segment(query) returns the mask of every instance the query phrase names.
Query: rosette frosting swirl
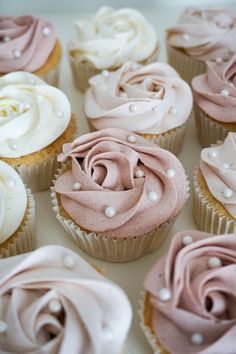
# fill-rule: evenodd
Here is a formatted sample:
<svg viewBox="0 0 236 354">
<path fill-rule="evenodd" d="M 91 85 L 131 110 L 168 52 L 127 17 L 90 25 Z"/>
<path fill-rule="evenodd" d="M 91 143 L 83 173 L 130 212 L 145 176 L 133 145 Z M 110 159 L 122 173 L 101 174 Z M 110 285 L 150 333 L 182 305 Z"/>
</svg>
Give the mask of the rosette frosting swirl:
<svg viewBox="0 0 236 354">
<path fill-rule="evenodd" d="M 135 132 L 146 133 L 159 134 L 182 125 L 186 121 L 190 114 L 192 107 L 192 96 L 190 88 L 179 76 L 177 72 L 170 66 L 164 63 L 155 63 L 143 67 L 134 63 L 126 62 L 121 68 L 114 72 L 109 72 L 103 71 L 102 74 L 95 76 L 90 79 L 90 88 L 87 92 L 85 98 L 85 112 L 87 117 L 90 118 L 91 122 L 98 130 L 106 128 L 112 128 L 117 127 L 131 130 Z"/>
<path fill-rule="evenodd" d="M 203 61 L 212 60 L 219 58 L 223 60 L 227 60 L 231 58 L 232 54 L 236 52 L 236 43 L 235 39 L 236 35 L 236 11 L 233 9 L 221 8 L 189 8 L 181 15 L 177 25 L 168 29 L 167 32 L 167 36 L 168 44 L 174 47 L 182 49 L 189 55 Z"/>
<path fill-rule="evenodd" d="M 25 188 L 23 183 L 20 177 L 14 169 L 10 166 L 2 161 L 0 161 L 0 244 L 7 240 L 11 236 L 12 236 L 19 227 L 24 217 L 27 205 L 27 197 Z"/>
<path fill-rule="evenodd" d="M 61 162 L 71 161 L 71 169 L 59 176 L 55 183 L 55 191 L 60 194 L 63 207 L 71 217 L 78 225 L 87 230 L 104 234 L 108 236 L 121 237 L 137 236 L 155 229 L 178 214 L 186 199 L 187 189 L 185 172 L 179 160 L 171 153 L 140 137 L 122 129 L 106 129 L 93 133 L 89 133 L 78 138 L 71 144 L 64 145 L 64 152 L 58 157 Z"/>
<path fill-rule="evenodd" d="M 235 234 L 213 235 L 196 231 L 186 231 L 175 234 L 167 255 L 157 262 L 147 275 L 144 285 L 149 294 L 152 307 L 152 327 L 162 346 L 172 354 L 231 354 L 235 353 L 236 319 L 235 307 L 236 303 L 236 282 L 235 278 L 236 264 L 236 239 Z"/>
<path fill-rule="evenodd" d="M 236 133 L 230 132 L 223 143 L 217 146 L 206 148 L 202 150 L 201 155 L 200 168 L 209 189 L 211 193 L 226 209 L 232 216 L 234 218 L 236 218 Z"/>
<path fill-rule="evenodd" d="M 0 16 L 0 73 L 6 73 L 20 70 L 32 72 L 37 70 L 45 64 L 55 45 L 56 39 L 52 26 L 50 22 L 41 18 L 33 16 L 22 16 L 18 17 L 8 16 Z"/>
<path fill-rule="evenodd" d="M 0 157 L 20 157 L 34 152 L 40 150 L 49 145 L 60 136 L 61 136 L 68 126 L 71 116 L 71 111 L 69 101 L 63 92 L 56 88 L 48 85 L 42 80 L 32 74 L 24 72 L 15 72 L 6 75 L 0 78 Z"/>
<path fill-rule="evenodd" d="M 127 297 L 121 289 L 100 274 L 75 253 L 61 246 L 45 246 L 32 253 L 9 258 L 1 261 L 0 278 L 0 328 L 1 332 L 0 349 L 2 354 L 83 354 L 120 354 L 131 322 L 131 307 Z"/>
<path fill-rule="evenodd" d="M 195 100 L 197 104 L 204 112 L 217 121 L 227 123 L 235 123 L 236 121 L 236 55 L 234 55 L 229 62 L 223 63 L 219 63 L 207 62 L 207 73 L 194 78 L 192 84 L 193 87 Z"/>
<path fill-rule="evenodd" d="M 102 7 L 96 14 L 93 19 L 85 21 L 79 21 L 75 23 L 76 33 L 74 39 L 69 45 L 69 51 L 77 51 L 81 58 L 93 63 L 97 69 L 112 68 L 117 67 L 123 64 L 127 59 L 139 62 L 148 59 L 153 53 L 157 46 L 157 37 L 154 29 L 139 11 L 129 8 L 123 8 L 116 10 L 110 7 Z"/>
</svg>

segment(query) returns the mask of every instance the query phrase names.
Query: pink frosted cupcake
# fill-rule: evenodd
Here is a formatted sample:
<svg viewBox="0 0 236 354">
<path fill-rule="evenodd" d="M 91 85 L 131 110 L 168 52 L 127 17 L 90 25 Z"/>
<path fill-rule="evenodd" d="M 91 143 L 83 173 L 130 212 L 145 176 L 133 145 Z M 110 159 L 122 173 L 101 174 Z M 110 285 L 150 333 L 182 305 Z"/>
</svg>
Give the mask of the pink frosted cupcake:
<svg viewBox="0 0 236 354">
<path fill-rule="evenodd" d="M 188 8 L 181 15 L 177 24 L 167 30 L 167 46 L 168 62 L 177 70 L 184 80 L 191 84 L 192 78 L 206 71 L 205 61 L 226 61 L 230 59 L 232 54 L 236 52 L 236 10 L 227 8 Z"/>
<path fill-rule="evenodd" d="M 208 62 L 207 65 L 207 73 L 203 75 L 198 76 L 193 79 L 192 84 L 195 101 L 195 117 L 199 140 L 204 147 L 215 143 L 219 140 L 223 141 L 229 132 L 232 131 L 236 132 L 236 55 L 234 55 L 229 62 L 220 63 Z"/>
<path fill-rule="evenodd" d="M 187 125 L 187 121 L 190 115 L 192 108 L 192 95 L 190 87 L 181 79 L 176 71 L 170 65 L 163 63 L 155 63 L 144 66 L 141 66 L 135 63 L 127 62 L 120 69 L 112 72 L 104 71 L 99 75 L 95 76 L 90 79 L 90 86 L 85 96 L 85 104 L 84 106 L 85 114 L 92 126 L 99 130 L 107 128 L 121 128 L 128 129 L 155 143 L 161 147 L 167 149 L 176 154 L 180 152 Z"/>
<path fill-rule="evenodd" d="M 84 135 L 76 139 L 73 143 L 64 145 L 63 153 L 59 156 L 59 160 L 64 164 L 56 179 L 52 190 L 53 208 L 58 219 L 72 238 L 82 250 L 95 257 L 105 260 L 119 262 L 130 261 L 141 257 L 157 249 L 165 238 L 170 228 L 183 207 L 188 196 L 188 185 L 183 167 L 178 159 L 171 153 L 159 147 L 145 139 L 126 130 L 118 129 L 107 129 Z"/>
<path fill-rule="evenodd" d="M 155 353 L 170 354 L 231 354 L 235 352 L 236 295 L 235 291 L 236 283 L 235 275 L 236 267 L 236 239 L 235 234 L 225 234 L 220 236 L 194 231 L 184 231 L 175 235 L 166 255 L 155 264 L 148 273 L 144 281 L 145 295 L 141 313 L 143 330 Z"/>
</svg>

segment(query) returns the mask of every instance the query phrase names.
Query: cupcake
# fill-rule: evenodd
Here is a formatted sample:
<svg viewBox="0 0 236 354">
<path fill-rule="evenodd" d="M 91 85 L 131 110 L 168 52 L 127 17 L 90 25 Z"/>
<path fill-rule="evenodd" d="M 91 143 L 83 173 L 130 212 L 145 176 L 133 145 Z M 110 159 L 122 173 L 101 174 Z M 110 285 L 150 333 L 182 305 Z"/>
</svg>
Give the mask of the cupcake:
<svg viewBox="0 0 236 354">
<path fill-rule="evenodd" d="M 155 62 L 159 49 L 159 43 L 154 29 L 147 21 L 141 13 L 135 9 L 129 8 L 123 8 L 116 10 L 110 7 L 101 7 L 93 18 L 88 20 L 75 22 L 75 34 L 73 40 L 69 43 L 68 50 L 75 86 L 81 91 L 85 91 L 88 86 L 88 81 L 90 77 L 99 73 L 104 69 L 113 70 L 119 68 L 125 61 L 130 60 L 141 63 Z"/>
<path fill-rule="evenodd" d="M 235 277 L 236 255 L 236 239 L 235 234 L 226 234 L 218 236 L 197 231 L 186 231 L 176 234 L 172 240 L 171 245 L 166 255 L 157 262 L 148 273 L 144 281 L 145 295 L 141 310 L 142 321 L 141 325 L 148 340 L 156 353 L 167 354 L 231 354 L 235 353 L 236 291 L 235 293 L 236 281 Z"/>
<path fill-rule="evenodd" d="M 69 101 L 63 92 L 54 87 L 50 86 L 33 74 L 22 72 L 14 72 L 6 75 L 0 78 L 0 159 L 13 166 L 21 175 L 25 183 L 35 192 L 41 191 L 50 187 L 52 179 L 57 169 L 57 155 L 61 152 L 62 144 L 72 140 L 75 128 L 75 118 L 72 117 Z"/>
<path fill-rule="evenodd" d="M 205 73 L 206 69 L 205 61 L 213 61 L 220 62 L 229 60 L 236 51 L 236 14 L 235 10 L 227 8 L 189 8 L 184 11 L 180 17 L 177 25 L 170 27 L 167 31 L 167 48 L 168 62 L 175 67 L 182 77 L 185 80 L 190 84 L 194 76 Z"/>
<path fill-rule="evenodd" d="M 199 140 L 204 147 L 214 144 L 219 140 L 223 141 L 229 132 L 232 131 L 236 132 L 236 55 L 234 55 L 229 62 L 220 63 L 208 62 L 207 65 L 207 73 L 196 77 L 193 79 L 192 84 L 195 102 L 195 117 Z"/>
<path fill-rule="evenodd" d="M 217 234 L 222 234 L 228 232 L 236 232 L 236 133 L 229 133 L 224 142 L 212 147 L 203 149 L 201 153 L 201 158 L 199 167 L 194 171 L 194 217 L 197 226 L 200 230 Z"/>
<path fill-rule="evenodd" d="M 18 173 L 10 166 L 4 162 L 0 160 L 0 258 L 12 256 L 33 250 L 35 246 L 35 209 L 34 200 L 30 190 L 26 189 Z"/>
<path fill-rule="evenodd" d="M 131 306 L 123 290 L 103 276 L 75 253 L 63 247 L 51 245 L 40 248 L 31 253 L 14 257 L 1 261 L 0 265 L 0 352 L 6 354 L 24 354 L 28 353 L 61 354 L 121 354 L 130 325 L 132 315 Z"/>
<path fill-rule="evenodd" d="M 89 82 L 91 86 L 86 92 L 84 109 L 86 117 L 97 130 L 108 128 L 125 128 L 137 133 L 147 139 L 152 141 L 161 147 L 167 149 L 176 154 L 180 152 L 182 145 L 188 119 L 192 109 L 192 95 L 190 87 L 181 79 L 176 71 L 170 65 L 163 63 L 153 63 L 145 66 L 141 66 L 135 63 L 127 62 L 117 71 L 111 72 L 105 71 L 98 75 L 91 78 Z"/>
<path fill-rule="evenodd" d="M 92 256 L 104 260 L 116 262 L 124 262 L 137 259 L 157 249 L 165 238 L 170 228 L 183 207 L 188 195 L 188 185 L 183 167 L 178 159 L 170 152 L 160 148 L 147 140 L 126 130 L 118 129 L 105 129 L 97 132 L 86 134 L 76 139 L 73 143 L 64 145 L 63 153 L 59 155 L 58 160 L 63 163 L 54 183 L 52 190 L 53 209 L 58 219 L 71 237 L 80 248 Z"/>
<path fill-rule="evenodd" d="M 39 17 L 30 15 L 28 16 L 0 16 L 0 76 L 11 72 L 20 71 L 30 72 L 45 80 L 48 84 L 57 86 L 59 77 L 59 68 L 62 52 L 60 42 L 56 38 L 53 27 L 51 22 Z"/>
</svg>

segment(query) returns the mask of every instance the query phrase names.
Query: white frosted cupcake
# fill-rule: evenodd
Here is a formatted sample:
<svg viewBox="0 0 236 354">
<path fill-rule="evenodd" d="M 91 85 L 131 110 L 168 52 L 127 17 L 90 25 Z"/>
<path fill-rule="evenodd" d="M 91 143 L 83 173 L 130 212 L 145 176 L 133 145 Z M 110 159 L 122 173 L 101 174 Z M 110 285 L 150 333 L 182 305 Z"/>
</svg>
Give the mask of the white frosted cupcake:
<svg viewBox="0 0 236 354">
<path fill-rule="evenodd" d="M 58 165 L 57 160 L 57 156 L 60 152 L 63 144 L 72 140 L 75 128 L 75 120 L 72 115 L 69 101 L 63 92 L 56 88 L 48 85 L 43 80 L 32 74 L 24 72 L 15 72 L 6 75 L 0 78 L 0 159 L 13 166 L 21 175 L 25 183 L 35 192 L 49 188 L 54 174 Z"/>
<path fill-rule="evenodd" d="M 18 173 L 10 166 L 4 162 L 0 160 L 0 258 L 11 256 L 33 250 L 35 246 L 35 211 L 34 200 L 30 190 L 26 189 Z"/>
<path fill-rule="evenodd" d="M 141 63 L 152 62 L 156 60 L 159 49 L 159 45 L 156 34 L 154 29 L 138 10 L 130 8 L 123 8 L 116 10 L 110 7 L 101 7 L 91 20 L 79 21 L 75 22 L 75 34 L 73 40 L 69 43 L 68 52 L 72 70 L 74 82 L 79 90 L 85 91 L 88 86 L 88 82 L 89 78 L 105 69 L 112 70 L 116 69 L 122 65 L 126 60 L 130 60 Z"/>
<path fill-rule="evenodd" d="M 84 111 L 89 123 L 98 130 L 109 128 L 123 128 L 134 132 L 155 143 L 161 147 L 167 149 L 176 154 L 181 150 L 187 125 L 187 121 L 190 116 L 192 108 L 192 95 L 191 90 L 187 83 L 183 81 L 172 67 L 164 63 L 154 63 L 144 66 L 139 65 L 136 63 L 126 62 L 119 70 L 111 72 L 104 71 L 100 74 L 91 78 L 89 82 L 91 86 L 87 91 L 85 97 Z"/>
<path fill-rule="evenodd" d="M 41 353 L 50 354 L 122 354 L 126 337 L 131 323 L 132 313 L 131 306 L 123 290 L 100 274 L 77 254 L 66 248 L 52 245 L 40 248 L 30 254 L 13 257 L 0 262 L 0 352 L 6 354 L 24 354 L 28 353 L 37 354 Z"/>
</svg>

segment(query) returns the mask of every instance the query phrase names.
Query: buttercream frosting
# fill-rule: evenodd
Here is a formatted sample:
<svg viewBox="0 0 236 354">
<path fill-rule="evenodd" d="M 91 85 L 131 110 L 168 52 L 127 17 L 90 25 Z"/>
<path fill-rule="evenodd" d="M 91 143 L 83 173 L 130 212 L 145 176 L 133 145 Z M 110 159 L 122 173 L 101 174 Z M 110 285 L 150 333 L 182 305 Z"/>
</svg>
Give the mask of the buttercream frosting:
<svg viewBox="0 0 236 354">
<path fill-rule="evenodd" d="M 235 352 L 236 319 L 235 307 L 236 303 L 235 289 L 236 285 L 235 275 L 236 267 L 236 238 L 234 234 L 214 235 L 196 231 L 185 231 L 176 234 L 173 238 L 167 255 L 160 259 L 147 274 L 144 284 L 145 288 L 150 295 L 150 299 L 152 306 L 152 327 L 162 346 L 171 354 L 231 354 Z M 160 295 L 163 288 L 169 291 L 170 299 L 166 301 L 161 300 Z M 188 245 L 184 245 L 186 237 L 191 238 L 193 242 Z"/>
<path fill-rule="evenodd" d="M 97 69 L 112 68 L 117 67 L 123 64 L 127 59 L 139 62 L 148 59 L 154 51 L 157 45 L 157 37 L 154 29 L 139 11 L 131 8 L 123 8 L 116 10 L 110 7 L 101 7 L 92 19 L 84 21 L 76 21 L 75 26 L 76 32 L 74 38 L 69 45 L 69 51 L 77 51 L 81 58 L 93 63 Z"/>
<path fill-rule="evenodd" d="M 73 143 L 64 145 L 63 152 L 59 157 L 60 162 L 71 161 L 71 168 L 56 179 L 55 189 L 60 195 L 63 207 L 75 222 L 84 229 L 109 236 L 118 237 L 126 237 L 137 236 L 155 229 L 178 214 L 182 208 L 186 199 L 187 189 L 185 172 L 179 160 L 171 153 L 137 135 L 133 134 L 129 131 L 117 128 L 118 129 L 106 129 L 93 133 L 86 134 L 76 139 Z M 77 182 L 80 186 L 79 191 L 76 187 Z M 169 173 L 170 169 L 173 173 Z"/>
<path fill-rule="evenodd" d="M 203 61 L 212 60 L 219 58 L 223 60 L 227 60 L 231 58 L 232 54 L 236 52 L 236 12 L 234 9 L 220 8 L 189 8 L 181 14 L 178 24 L 168 29 L 167 34 L 168 44 L 174 47 L 182 49 L 190 56 Z"/>
<path fill-rule="evenodd" d="M 15 72 L 6 75 L 0 78 L 0 156 L 5 157 L 20 157 L 40 150 L 49 145 L 60 136 L 61 136 L 68 126 L 71 116 L 71 110 L 69 102 L 67 98 L 63 92 L 56 88 L 48 85 L 36 76 L 32 74 L 24 72 Z"/>
<path fill-rule="evenodd" d="M 223 143 L 219 145 L 208 148 L 202 149 L 201 155 L 200 168 L 209 189 L 212 194 L 226 209 L 232 216 L 234 218 L 236 218 L 236 133 L 230 132 Z"/>
<path fill-rule="evenodd" d="M 54 31 L 51 22 L 35 16 L 21 16 L 17 17 L 13 16 L 0 16 L 0 73 L 6 73 L 20 70 L 32 72 L 37 70 L 43 66 L 46 62 L 55 45 L 56 39 Z"/>
<path fill-rule="evenodd" d="M 11 236 L 14 234 L 21 224 L 24 217 L 27 205 L 27 196 L 25 188 L 23 183 L 20 177 L 16 171 L 10 166 L 4 162 L 0 160 L 0 244 L 7 240 Z"/>
<path fill-rule="evenodd" d="M 217 121 L 225 123 L 236 123 L 236 55 L 234 55 L 230 61 L 221 63 L 207 62 L 207 73 L 194 78 L 192 82 L 194 96 L 196 103 L 204 112 Z"/>
<path fill-rule="evenodd" d="M 2 354 L 37 354 L 41 353 L 48 354 L 121 354 L 124 341 L 130 326 L 132 313 L 128 299 L 124 292 L 117 286 L 100 274 L 77 254 L 61 246 L 52 246 L 41 247 L 32 253 L 8 258 L 1 261 L 0 274 L 0 311 L 1 331 L 0 350 Z"/>
<path fill-rule="evenodd" d="M 121 68 L 113 72 L 103 72 L 99 75 L 92 77 L 89 82 L 91 86 L 87 91 L 85 98 L 85 113 L 97 130 L 117 127 L 127 129 L 139 133 L 160 134 L 184 124 L 190 115 L 192 107 L 192 94 L 190 88 L 187 83 L 180 78 L 178 74 L 170 65 L 163 63 L 155 63 L 145 66 L 141 66 L 135 63 L 126 62 Z"/>
</svg>

